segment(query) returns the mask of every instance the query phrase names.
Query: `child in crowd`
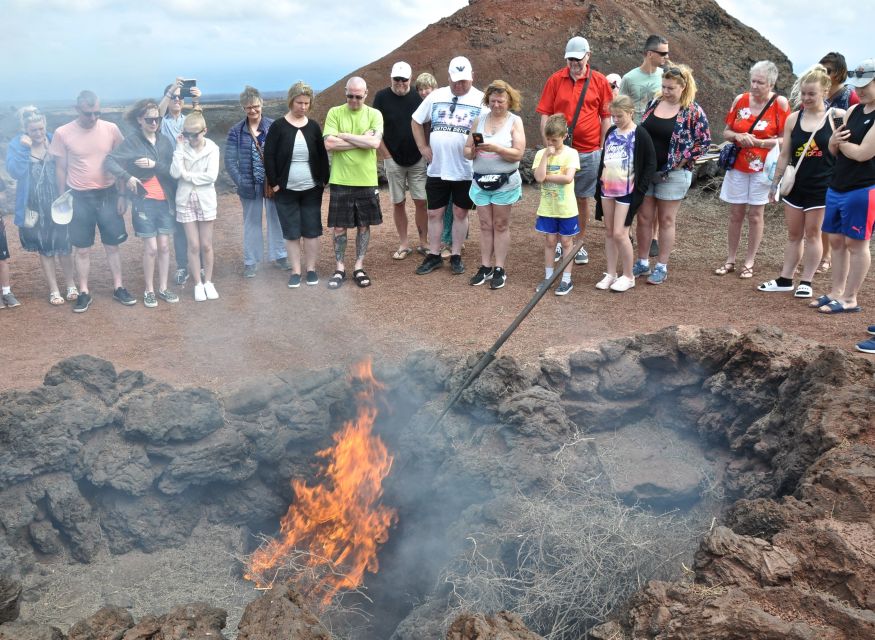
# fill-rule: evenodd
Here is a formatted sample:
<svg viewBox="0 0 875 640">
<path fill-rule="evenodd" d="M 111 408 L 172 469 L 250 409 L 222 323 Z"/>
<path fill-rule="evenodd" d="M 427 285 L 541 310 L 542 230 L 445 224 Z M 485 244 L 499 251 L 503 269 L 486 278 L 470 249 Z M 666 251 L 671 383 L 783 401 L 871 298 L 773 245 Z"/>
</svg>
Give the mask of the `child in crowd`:
<svg viewBox="0 0 875 640">
<path fill-rule="evenodd" d="M 547 119 L 544 131 L 548 146 L 536 153 L 533 164 L 535 180 L 541 185 L 541 195 L 535 228 L 539 232 L 545 234 L 544 252 L 545 258 L 545 279 L 537 288 L 546 288 L 554 273 L 554 248 L 558 241 L 562 245 L 563 256 L 572 250 L 573 238 L 580 232 L 576 197 L 574 191 L 574 177 L 580 166 L 578 153 L 563 143 L 567 132 L 567 123 L 564 114 L 554 114 Z M 556 295 L 564 296 L 572 291 L 571 270 L 572 266 L 570 261 L 563 272 L 561 284 L 555 290 Z"/>
<path fill-rule="evenodd" d="M 218 176 L 220 153 L 219 147 L 206 137 L 207 127 L 203 115 L 199 112 L 193 112 L 186 117 L 173 157 L 170 170 L 171 176 L 178 179 L 176 198 L 176 220 L 185 224 L 190 274 L 195 279 L 194 296 L 196 301 L 217 299 L 219 295 L 212 281 L 214 263 L 213 242 L 213 230 L 217 209 L 217 197 L 215 185 Z M 200 265 L 202 253 L 204 265 Z"/>
<path fill-rule="evenodd" d="M 10 256 L 7 241 L 3 216 L 3 209 L 6 202 L 5 183 L 0 179 L 0 290 L 2 290 L 2 294 L 0 294 L 0 309 L 7 307 L 11 308 L 16 307 L 20 304 L 11 291 L 10 280 L 10 274 L 8 260 Z"/>
</svg>

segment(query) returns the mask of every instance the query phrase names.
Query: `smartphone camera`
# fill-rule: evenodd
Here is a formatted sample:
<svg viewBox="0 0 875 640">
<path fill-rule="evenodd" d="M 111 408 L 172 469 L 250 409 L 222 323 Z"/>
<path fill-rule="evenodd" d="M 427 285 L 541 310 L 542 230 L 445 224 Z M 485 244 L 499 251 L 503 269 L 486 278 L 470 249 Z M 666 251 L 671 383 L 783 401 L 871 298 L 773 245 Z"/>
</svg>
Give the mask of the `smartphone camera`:
<svg viewBox="0 0 875 640">
<path fill-rule="evenodd" d="M 475 145 L 475 146 L 478 145 L 483 144 L 484 140 L 482 133 L 478 132 L 474 132 L 473 134 L 472 132 L 472 138 Z"/>
<path fill-rule="evenodd" d="M 183 79 L 180 91 L 180 96 L 183 98 L 191 97 L 191 88 L 197 85 L 196 79 Z"/>
<path fill-rule="evenodd" d="M 843 126 L 843 117 L 839 115 L 835 115 L 837 116 L 833 116 L 833 122 L 835 129 L 838 129 Z"/>
</svg>

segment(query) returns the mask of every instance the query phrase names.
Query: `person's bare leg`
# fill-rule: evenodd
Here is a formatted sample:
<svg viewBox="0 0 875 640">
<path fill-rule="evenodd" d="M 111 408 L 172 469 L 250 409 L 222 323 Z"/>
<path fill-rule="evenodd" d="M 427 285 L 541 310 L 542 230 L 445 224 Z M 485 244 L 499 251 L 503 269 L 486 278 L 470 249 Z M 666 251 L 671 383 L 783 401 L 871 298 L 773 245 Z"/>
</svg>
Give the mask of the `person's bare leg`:
<svg viewBox="0 0 875 640">
<path fill-rule="evenodd" d="M 578 209 L 578 218 L 580 230 L 579 238 L 584 238 L 586 233 L 587 224 L 589 219 L 590 205 L 590 198 L 585 198 L 577 197 Z"/>
<path fill-rule="evenodd" d="M 143 238 L 143 255 L 142 264 L 143 262 L 144 288 L 146 292 L 154 292 L 154 274 L 157 252 L 157 238 Z"/>
<path fill-rule="evenodd" d="M 617 204 L 615 200 L 610 198 L 602 198 L 603 219 L 605 228 L 605 248 L 606 264 L 605 271 L 607 275 L 617 277 L 617 262 L 618 254 L 617 243 L 614 234 L 614 229 L 615 209 Z"/>
<path fill-rule="evenodd" d="M 113 290 L 123 286 L 121 258 L 119 247 L 110 245 L 104 245 L 107 258 L 107 262 L 113 279 Z"/>
<path fill-rule="evenodd" d="M 574 238 L 570 236 L 560 236 L 559 242 L 562 248 L 563 253 L 563 257 L 568 255 L 568 252 L 572 251 L 574 247 Z M 574 264 L 572 259 L 565 268 L 563 272 L 564 274 L 571 275 L 573 264 Z"/>
<path fill-rule="evenodd" d="M 629 228 L 625 224 L 625 220 L 628 213 L 629 204 L 615 203 L 614 214 L 612 224 L 612 235 L 614 243 L 615 259 L 617 266 L 616 275 L 621 274 L 631 279 L 633 278 L 633 249 L 629 233 Z"/>
<path fill-rule="evenodd" d="M 493 267 L 494 243 L 493 208 L 492 205 L 477 206 L 477 214 L 479 219 L 480 237 L 481 265 L 488 267 Z M 494 266 L 502 266 L 496 263 Z"/>
<path fill-rule="evenodd" d="M 493 218 L 492 222 L 493 226 L 493 249 L 496 267 L 504 268 L 510 245 L 510 234 L 509 227 L 512 205 L 493 205 L 492 210 Z"/>
<path fill-rule="evenodd" d="M 676 239 L 676 216 L 681 204 L 682 200 L 657 200 L 656 202 L 660 233 L 658 262 L 667 265 Z"/>
<path fill-rule="evenodd" d="M 827 264 L 831 266 L 831 249 L 829 239 L 829 234 L 825 232 L 822 232 L 821 241 L 823 249 L 821 261 L 821 264 Z"/>
<path fill-rule="evenodd" d="M 203 264 L 204 272 L 205 282 L 213 282 L 214 261 L 215 263 L 213 244 L 213 237 L 214 221 L 197 222 L 200 239 L 204 265 Z"/>
<path fill-rule="evenodd" d="M 203 280 L 201 277 L 201 243 L 198 222 L 185 222 L 185 233 L 187 241 L 187 248 L 189 271 L 190 276 L 194 279 L 195 284 L 203 284 Z"/>
<path fill-rule="evenodd" d="M 158 273 L 159 291 L 163 291 L 167 290 L 168 284 L 170 264 L 170 235 L 159 234 L 157 238 L 157 257 Z"/>
<path fill-rule="evenodd" d="M 426 201 L 421 199 L 414 199 L 413 201 L 415 209 L 415 222 L 417 229 L 419 240 L 419 246 L 428 246 L 428 212 L 426 206 Z"/>
<path fill-rule="evenodd" d="M 55 269 L 54 257 L 39 255 L 40 265 L 49 288 L 50 293 L 56 291 L 60 292 L 58 285 Z"/>
<path fill-rule="evenodd" d="M 307 271 L 315 271 L 320 247 L 320 238 L 303 238 L 303 245 L 304 263 Z"/>
<path fill-rule="evenodd" d="M 11 286 L 10 274 L 9 261 L 8 259 L 0 260 L 0 287 L 7 287 Z"/>
<path fill-rule="evenodd" d="M 656 217 L 656 199 L 652 196 L 646 196 L 644 199 L 637 212 L 636 239 L 638 249 L 637 253 L 640 260 L 648 261 L 649 257 L 649 250 L 653 235 L 653 221 Z"/>
<path fill-rule="evenodd" d="M 427 209 L 428 225 L 428 241 L 429 253 L 435 255 L 440 255 L 440 243 L 444 228 L 443 216 L 445 207 L 437 209 Z"/>
<path fill-rule="evenodd" d="M 90 271 L 90 255 L 91 247 L 83 247 L 85 248 L 74 247 L 73 249 L 76 268 L 79 278 L 79 292 L 89 292 L 88 282 Z"/>
<path fill-rule="evenodd" d="M 356 245 L 356 260 L 354 266 L 354 270 L 359 270 L 364 268 L 363 262 L 369 246 L 370 236 L 370 230 L 369 226 L 363 226 L 357 228 Z"/>
<path fill-rule="evenodd" d="M 745 259 L 745 266 L 751 268 L 753 267 L 758 249 L 762 239 L 764 230 L 764 205 L 749 205 L 748 210 L 748 242 L 747 253 Z"/>
<path fill-rule="evenodd" d="M 734 264 L 737 262 L 737 253 L 740 241 L 743 223 L 746 215 L 747 204 L 730 204 L 730 214 L 728 228 L 728 250 L 726 262 Z"/>
<path fill-rule="evenodd" d="M 832 260 L 831 277 L 831 288 L 828 297 L 833 300 L 841 299 L 843 296 L 849 269 L 848 251 L 845 245 L 845 237 L 841 234 L 828 234 L 831 251 Z"/>
<path fill-rule="evenodd" d="M 845 238 L 845 243 L 847 250 L 849 266 L 843 295 L 840 300 L 845 308 L 852 308 L 857 306 L 857 295 L 865 279 L 871 264 L 871 255 L 868 240 L 861 240 Z"/>
<path fill-rule="evenodd" d="M 823 207 L 803 213 L 805 216 L 804 229 L 805 241 L 803 255 L 802 254 L 803 267 L 802 280 L 811 282 L 821 261 L 823 251 L 821 230 L 825 211 Z"/>
<path fill-rule="evenodd" d="M 453 205 L 453 212 L 454 215 L 452 233 L 452 255 L 461 255 L 461 248 L 467 236 L 469 223 L 468 219 L 469 211 L 457 205 Z"/>
<path fill-rule="evenodd" d="M 67 288 L 75 286 L 76 282 L 75 277 L 75 271 L 72 253 L 67 255 L 58 256 L 58 261 L 60 264 L 65 280 Z M 52 270 L 54 273 L 54 266 L 52 266 Z"/>
<path fill-rule="evenodd" d="M 408 249 L 408 223 L 406 214 L 405 199 L 400 202 L 393 204 L 393 217 L 399 240 L 399 251 Z"/>
<path fill-rule="evenodd" d="M 792 280 L 794 277 L 796 268 L 803 254 L 803 239 L 805 236 L 805 213 L 801 210 L 785 204 L 784 209 L 785 225 L 787 229 L 787 240 L 784 252 L 784 260 L 780 277 Z"/>
<path fill-rule="evenodd" d="M 291 240 L 286 239 L 285 242 L 288 258 L 291 268 L 291 273 L 301 275 L 301 245 L 302 241 L 301 239 Z"/>
<path fill-rule="evenodd" d="M 546 269 L 553 268 L 555 247 L 559 240 L 558 234 L 545 234 L 544 259 Z"/>
</svg>

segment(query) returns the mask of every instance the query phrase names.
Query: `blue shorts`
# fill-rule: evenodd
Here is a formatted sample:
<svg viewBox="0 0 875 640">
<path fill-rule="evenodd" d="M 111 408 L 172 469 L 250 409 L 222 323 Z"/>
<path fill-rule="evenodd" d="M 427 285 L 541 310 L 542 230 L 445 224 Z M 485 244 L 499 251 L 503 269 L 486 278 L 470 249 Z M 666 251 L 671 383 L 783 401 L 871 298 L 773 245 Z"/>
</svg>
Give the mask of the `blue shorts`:
<svg viewBox="0 0 875 640">
<path fill-rule="evenodd" d="M 655 173 L 645 195 L 654 197 L 659 200 L 668 201 L 676 201 L 684 199 L 691 185 L 692 179 L 692 172 L 686 169 L 674 169 L 665 174 L 658 172 Z"/>
<path fill-rule="evenodd" d="M 136 237 L 144 238 L 153 238 L 159 235 L 173 235 L 175 228 L 175 221 L 170 212 L 168 201 L 145 198 L 140 202 L 134 202 L 132 214 L 132 221 Z"/>
<path fill-rule="evenodd" d="M 875 224 L 875 185 L 846 192 L 837 192 L 831 188 L 827 190 L 824 219 L 821 231 L 832 234 L 841 234 L 856 240 L 870 240 Z"/>
<path fill-rule="evenodd" d="M 577 216 L 569 218 L 558 218 L 541 216 L 537 216 L 535 230 L 541 233 L 553 235 L 557 234 L 564 237 L 574 236 L 579 234 L 580 230 Z"/>
<path fill-rule="evenodd" d="M 483 190 L 472 179 L 469 191 L 469 196 L 474 204 L 478 206 L 484 206 L 493 204 L 498 205 L 512 205 L 521 199 L 522 195 L 522 189 L 521 185 L 515 188 L 507 190 L 500 189 L 491 191 Z"/>
</svg>

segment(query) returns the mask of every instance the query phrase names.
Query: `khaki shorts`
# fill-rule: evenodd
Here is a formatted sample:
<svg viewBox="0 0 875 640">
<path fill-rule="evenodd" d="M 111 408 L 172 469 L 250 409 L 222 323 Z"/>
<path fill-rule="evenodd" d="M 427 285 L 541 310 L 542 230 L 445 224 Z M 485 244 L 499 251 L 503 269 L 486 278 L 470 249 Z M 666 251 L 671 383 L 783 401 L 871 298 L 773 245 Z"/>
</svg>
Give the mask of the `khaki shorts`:
<svg viewBox="0 0 875 640">
<path fill-rule="evenodd" d="M 389 158 L 384 161 L 384 169 L 388 183 L 391 201 L 395 204 L 405 201 L 405 191 L 410 190 L 411 198 L 415 200 L 426 200 L 425 188 L 427 163 L 423 157 L 416 163 L 408 167 L 399 165 L 393 159 Z"/>
</svg>

